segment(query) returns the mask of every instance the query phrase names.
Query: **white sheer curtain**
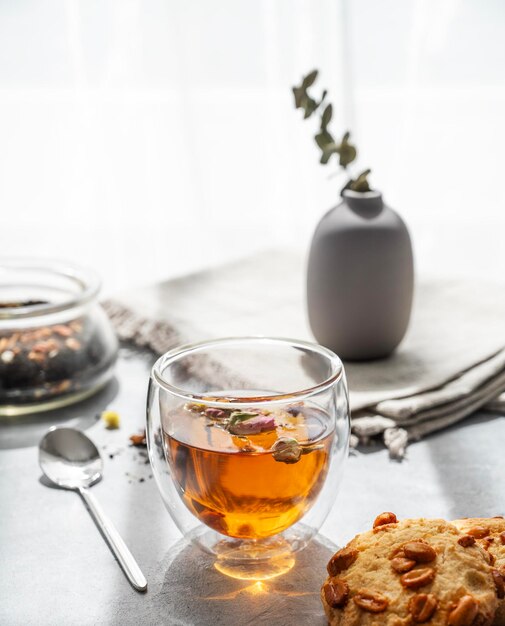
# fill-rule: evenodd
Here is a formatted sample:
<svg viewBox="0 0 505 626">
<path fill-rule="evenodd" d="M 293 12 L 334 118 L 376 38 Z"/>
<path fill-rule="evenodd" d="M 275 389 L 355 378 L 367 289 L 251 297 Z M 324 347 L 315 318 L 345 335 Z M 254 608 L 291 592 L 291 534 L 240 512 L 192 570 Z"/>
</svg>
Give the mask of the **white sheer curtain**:
<svg viewBox="0 0 505 626">
<path fill-rule="evenodd" d="M 341 115 L 345 112 L 342 64 L 342 8 L 338 2 L 326 1 L 172 0 L 63 1 L 15 0 L 0 4 L 0 150 L 2 227 L 0 238 L 2 254 L 27 254 L 64 257 L 95 267 L 105 278 L 107 291 L 154 280 L 230 259 L 265 247 L 305 241 L 321 211 L 335 201 L 335 190 L 318 166 L 310 128 L 304 127 L 293 107 L 290 86 L 315 65 L 320 67 Z"/>
<path fill-rule="evenodd" d="M 504 194 L 501 188 L 501 156 L 505 138 L 505 46 L 505 7 L 500 0 L 292 0 L 4 0 L 0 5 L 0 254 L 63 257 L 94 267 L 103 275 L 107 292 L 193 270 L 271 246 L 290 244 L 304 250 L 318 217 L 338 200 L 339 180 L 327 178 L 331 170 L 319 166 L 311 121 L 304 122 L 293 108 L 290 87 L 307 71 L 317 66 L 337 108 L 336 129 L 350 125 L 357 138 L 361 164 L 373 167 L 373 183 L 383 190 L 387 201 L 402 212 L 412 229 L 420 272 L 498 276 L 505 268 L 502 240 L 505 226 Z"/>
<path fill-rule="evenodd" d="M 505 190 L 502 184 L 505 138 L 505 4 L 500 0 L 380 0 L 352 0 L 348 25 L 353 54 L 352 65 L 357 142 L 366 152 L 366 160 L 374 169 L 374 182 L 384 191 L 386 198 L 407 220 L 413 236 L 418 269 L 422 274 L 476 277 L 482 279 L 505 280 Z"/>
</svg>

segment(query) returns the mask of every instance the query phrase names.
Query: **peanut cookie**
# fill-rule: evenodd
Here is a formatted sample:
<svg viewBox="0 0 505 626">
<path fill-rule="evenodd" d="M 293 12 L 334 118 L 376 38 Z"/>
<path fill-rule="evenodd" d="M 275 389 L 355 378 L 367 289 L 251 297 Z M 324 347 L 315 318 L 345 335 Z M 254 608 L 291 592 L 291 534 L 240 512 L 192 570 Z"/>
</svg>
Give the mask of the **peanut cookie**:
<svg viewBox="0 0 505 626">
<path fill-rule="evenodd" d="M 483 547 L 488 553 L 492 562 L 493 571 L 499 603 L 494 623 L 495 626 L 505 626 L 505 520 L 502 516 L 493 518 L 467 518 L 454 521 L 453 523 L 466 537 L 465 541 L 470 542 L 475 541 Z"/>
<path fill-rule="evenodd" d="M 484 549 L 476 543 L 466 546 L 457 541 L 463 536 L 455 527 L 443 520 L 413 519 L 398 521 L 392 512 L 378 515 L 372 530 L 358 535 L 345 547 L 334 555 L 328 564 L 328 577 L 321 590 L 321 597 L 330 626 L 413 626 L 417 624 L 429 624 L 433 626 L 491 626 L 498 603 L 491 565 Z"/>
</svg>

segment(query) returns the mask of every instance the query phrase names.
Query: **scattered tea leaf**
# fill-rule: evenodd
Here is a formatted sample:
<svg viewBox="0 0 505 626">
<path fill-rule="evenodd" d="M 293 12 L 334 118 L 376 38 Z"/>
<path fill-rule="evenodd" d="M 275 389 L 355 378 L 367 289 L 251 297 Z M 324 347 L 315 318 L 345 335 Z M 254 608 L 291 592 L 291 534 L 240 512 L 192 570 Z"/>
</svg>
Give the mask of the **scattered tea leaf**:
<svg viewBox="0 0 505 626">
<path fill-rule="evenodd" d="M 258 413 L 241 411 L 236 411 L 231 414 L 229 422 L 228 421 L 228 426 L 232 426 L 236 424 L 250 419 L 258 416 Z"/>
<path fill-rule="evenodd" d="M 303 446 L 301 449 L 301 454 L 304 455 L 310 454 L 312 452 L 323 449 L 325 447 L 322 445 L 312 445 L 308 446 Z"/>
<path fill-rule="evenodd" d="M 129 439 L 132 445 L 136 447 L 145 447 L 147 446 L 146 437 L 146 432 L 145 430 L 140 434 L 135 434 L 130 436 Z"/>
</svg>

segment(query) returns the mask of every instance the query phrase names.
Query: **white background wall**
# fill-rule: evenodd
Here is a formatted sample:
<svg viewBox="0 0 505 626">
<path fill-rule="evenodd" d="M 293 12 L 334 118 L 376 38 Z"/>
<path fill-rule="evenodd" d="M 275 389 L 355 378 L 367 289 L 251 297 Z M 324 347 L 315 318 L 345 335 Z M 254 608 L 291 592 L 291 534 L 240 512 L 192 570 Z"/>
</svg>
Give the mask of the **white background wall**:
<svg viewBox="0 0 505 626">
<path fill-rule="evenodd" d="M 319 166 L 311 121 L 303 123 L 293 107 L 290 88 L 306 71 L 318 66 L 337 109 L 337 129 L 354 128 L 362 165 L 374 168 L 373 182 L 408 221 L 414 240 L 419 273 L 501 279 L 505 269 L 505 193 L 502 170 L 505 133 L 505 3 L 496 0 L 215 0 L 5 0 L 0 3 L 0 254 L 63 257 L 94 267 L 104 276 L 106 292 L 190 271 L 275 245 L 293 245 L 305 251 L 313 228 L 321 214 L 338 200 L 340 180 L 328 178 L 333 169 Z"/>
</svg>

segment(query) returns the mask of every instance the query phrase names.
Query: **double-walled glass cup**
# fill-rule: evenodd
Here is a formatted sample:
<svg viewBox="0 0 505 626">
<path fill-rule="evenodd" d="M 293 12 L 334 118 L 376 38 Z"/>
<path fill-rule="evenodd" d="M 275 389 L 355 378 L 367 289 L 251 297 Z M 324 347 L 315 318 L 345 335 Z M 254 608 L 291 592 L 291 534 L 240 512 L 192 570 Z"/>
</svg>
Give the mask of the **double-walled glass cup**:
<svg viewBox="0 0 505 626">
<path fill-rule="evenodd" d="M 266 579 L 287 571 L 294 563 L 293 554 L 304 547 L 318 531 L 334 503 L 348 450 L 349 430 L 348 395 L 343 367 L 339 358 L 326 348 L 306 342 L 271 338 L 229 338 L 181 347 L 162 356 L 153 367 L 149 388 L 147 412 L 147 436 L 150 460 L 160 493 L 173 520 L 185 537 L 216 558 L 215 565 L 221 571 L 232 576 L 250 579 Z"/>
</svg>

